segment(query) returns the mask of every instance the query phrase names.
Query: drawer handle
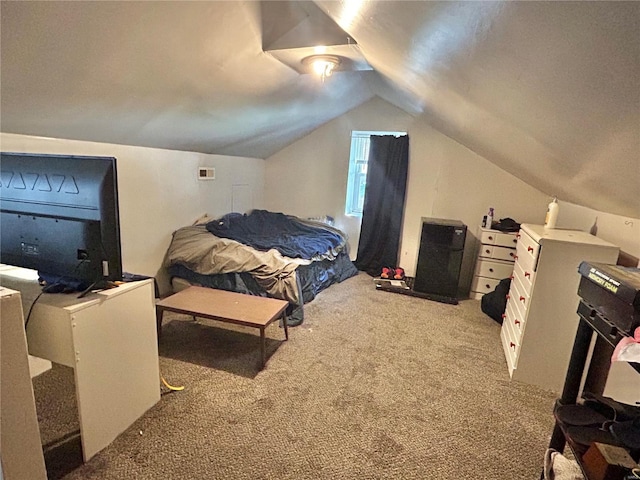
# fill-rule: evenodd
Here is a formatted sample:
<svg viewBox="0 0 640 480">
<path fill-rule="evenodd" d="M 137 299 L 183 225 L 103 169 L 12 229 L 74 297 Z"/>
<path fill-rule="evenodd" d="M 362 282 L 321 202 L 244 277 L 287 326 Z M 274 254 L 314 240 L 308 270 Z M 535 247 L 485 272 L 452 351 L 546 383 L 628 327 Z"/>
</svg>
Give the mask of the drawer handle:
<svg viewBox="0 0 640 480">
<path fill-rule="evenodd" d="M 524 304 L 525 298 L 524 296 L 520 296 L 519 300 L 523 302 Z"/>
<path fill-rule="evenodd" d="M 513 243 L 516 243 L 517 245 L 517 238 L 519 238 L 519 234 L 518 236 L 517 234 L 515 239 L 513 239 Z"/>
<path fill-rule="evenodd" d="M 521 238 L 521 234 L 519 233 L 518 233 L 514 236 L 516 236 L 516 240 L 517 239 Z"/>
<path fill-rule="evenodd" d="M 528 272 L 525 271 L 524 275 L 526 278 L 530 278 L 531 274 L 532 273 Z"/>
<path fill-rule="evenodd" d="M 521 322 L 519 320 L 515 319 L 514 322 L 515 325 L 519 326 Z"/>
<path fill-rule="evenodd" d="M 509 300 L 510 298 L 510 294 L 506 294 L 505 296 L 506 300 Z"/>
<path fill-rule="evenodd" d="M 510 255 L 513 259 L 514 257 L 514 260 L 517 260 L 518 258 L 518 256 L 512 252 L 511 251 Z"/>
<path fill-rule="evenodd" d="M 504 318 L 502 319 L 506 318 L 506 314 L 503 313 L 501 316 L 501 318 Z"/>
<path fill-rule="evenodd" d="M 491 285 L 489 284 L 485 284 L 485 287 L 488 289 L 492 288 L 491 287 Z"/>
<path fill-rule="evenodd" d="M 489 268 L 489 272 L 493 273 L 494 271 L 494 269 L 493 268 Z"/>
<path fill-rule="evenodd" d="M 491 250 L 490 249 L 486 249 L 485 252 L 485 253 L 490 254 L 491 252 Z"/>
<path fill-rule="evenodd" d="M 513 274 L 508 277 L 511 281 L 512 280 L 514 279 L 514 275 Z"/>
<path fill-rule="evenodd" d="M 533 252 L 534 248 L 533 250 L 533 247 L 529 246 L 527 249 L 528 252 Z"/>
<path fill-rule="evenodd" d="M 514 351 L 516 346 L 515 343 L 511 342 L 510 342 L 510 347 L 514 349 Z"/>
<path fill-rule="evenodd" d="M 494 239 L 493 236 L 488 236 L 489 241 L 490 240 L 493 240 Z"/>
</svg>

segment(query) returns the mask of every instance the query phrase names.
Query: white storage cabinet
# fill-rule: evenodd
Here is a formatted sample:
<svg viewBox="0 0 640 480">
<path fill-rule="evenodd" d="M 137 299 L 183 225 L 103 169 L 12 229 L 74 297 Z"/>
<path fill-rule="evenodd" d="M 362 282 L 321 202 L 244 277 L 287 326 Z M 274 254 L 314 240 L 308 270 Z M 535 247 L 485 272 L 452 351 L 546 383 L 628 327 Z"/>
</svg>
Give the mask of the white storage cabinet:
<svg viewBox="0 0 640 480">
<path fill-rule="evenodd" d="M 582 261 L 616 264 L 619 247 L 582 231 L 552 229 L 546 231 L 542 225 L 522 224 L 518 237 L 513 275 L 504 319 L 501 330 L 501 339 L 511 379 L 537 385 L 546 389 L 560 392 L 563 385 L 579 320 L 576 312 L 579 301 L 577 291 L 580 278 L 578 267 Z"/>
<path fill-rule="evenodd" d="M 70 294 L 44 294 L 34 306 L 27 330 L 28 349 L 31 354 L 74 369 L 74 374 L 83 457 L 87 461 L 110 443 L 160 399 L 160 382 L 153 280 L 126 283 L 115 288 L 89 294 L 81 300 Z"/>
<path fill-rule="evenodd" d="M 514 262 L 516 253 L 517 232 L 501 232 L 496 230 L 479 227 L 478 234 L 480 245 L 472 282 L 470 292 L 470 297 L 474 299 L 481 299 L 484 294 L 492 292 L 501 280 L 512 275 Z"/>
</svg>

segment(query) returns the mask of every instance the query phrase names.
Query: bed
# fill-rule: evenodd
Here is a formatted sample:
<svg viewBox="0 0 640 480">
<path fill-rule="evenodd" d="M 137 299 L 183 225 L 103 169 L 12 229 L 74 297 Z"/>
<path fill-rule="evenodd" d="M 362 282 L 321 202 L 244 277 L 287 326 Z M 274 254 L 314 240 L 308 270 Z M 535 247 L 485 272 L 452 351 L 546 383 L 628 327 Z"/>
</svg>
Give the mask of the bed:
<svg viewBox="0 0 640 480">
<path fill-rule="evenodd" d="M 197 285 L 248 294 L 264 296 L 286 300 L 290 303 L 287 313 L 288 326 L 300 325 L 304 319 L 304 305 L 312 301 L 318 293 L 333 284 L 341 282 L 357 274 L 357 269 L 349 258 L 347 238 L 341 231 L 328 224 L 264 210 L 254 210 L 247 214 L 231 213 L 217 219 L 209 219 L 179 229 L 174 233 L 164 261 L 175 291 L 187 285 Z"/>
</svg>

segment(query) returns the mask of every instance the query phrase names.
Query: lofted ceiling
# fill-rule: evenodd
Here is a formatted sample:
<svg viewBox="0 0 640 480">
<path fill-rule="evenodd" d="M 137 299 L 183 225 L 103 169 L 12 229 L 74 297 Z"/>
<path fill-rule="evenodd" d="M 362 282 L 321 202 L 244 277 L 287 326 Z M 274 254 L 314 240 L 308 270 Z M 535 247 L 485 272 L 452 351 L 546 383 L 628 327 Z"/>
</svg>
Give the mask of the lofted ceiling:
<svg viewBox="0 0 640 480">
<path fill-rule="evenodd" d="M 3 132 L 265 158 L 332 119 L 379 95 L 542 191 L 566 201 L 615 214 L 640 218 L 640 2 L 582 2 L 328 1 L 309 2 L 185 2 L 1 1 L 1 39 L 0 128 Z M 338 71 L 324 83 L 285 64 L 280 56 L 322 40 L 326 45 L 344 44 L 361 55 L 371 70 Z"/>
</svg>

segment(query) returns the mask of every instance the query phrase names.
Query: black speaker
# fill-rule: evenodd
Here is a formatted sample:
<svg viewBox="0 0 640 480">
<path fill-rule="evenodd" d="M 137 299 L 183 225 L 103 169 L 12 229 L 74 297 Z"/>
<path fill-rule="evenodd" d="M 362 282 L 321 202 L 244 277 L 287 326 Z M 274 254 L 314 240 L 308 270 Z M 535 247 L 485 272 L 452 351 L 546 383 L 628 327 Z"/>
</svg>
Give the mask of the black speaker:
<svg viewBox="0 0 640 480">
<path fill-rule="evenodd" d="M 467 226 L 457 220 L 453 220 L 430 218 L 422 218 L 420 244 L 413 290 L 421 293 L 433 295 L 451 303 L 457 303 L 457 298 L 460 272 L 462 263 Z"/>
</svg>

